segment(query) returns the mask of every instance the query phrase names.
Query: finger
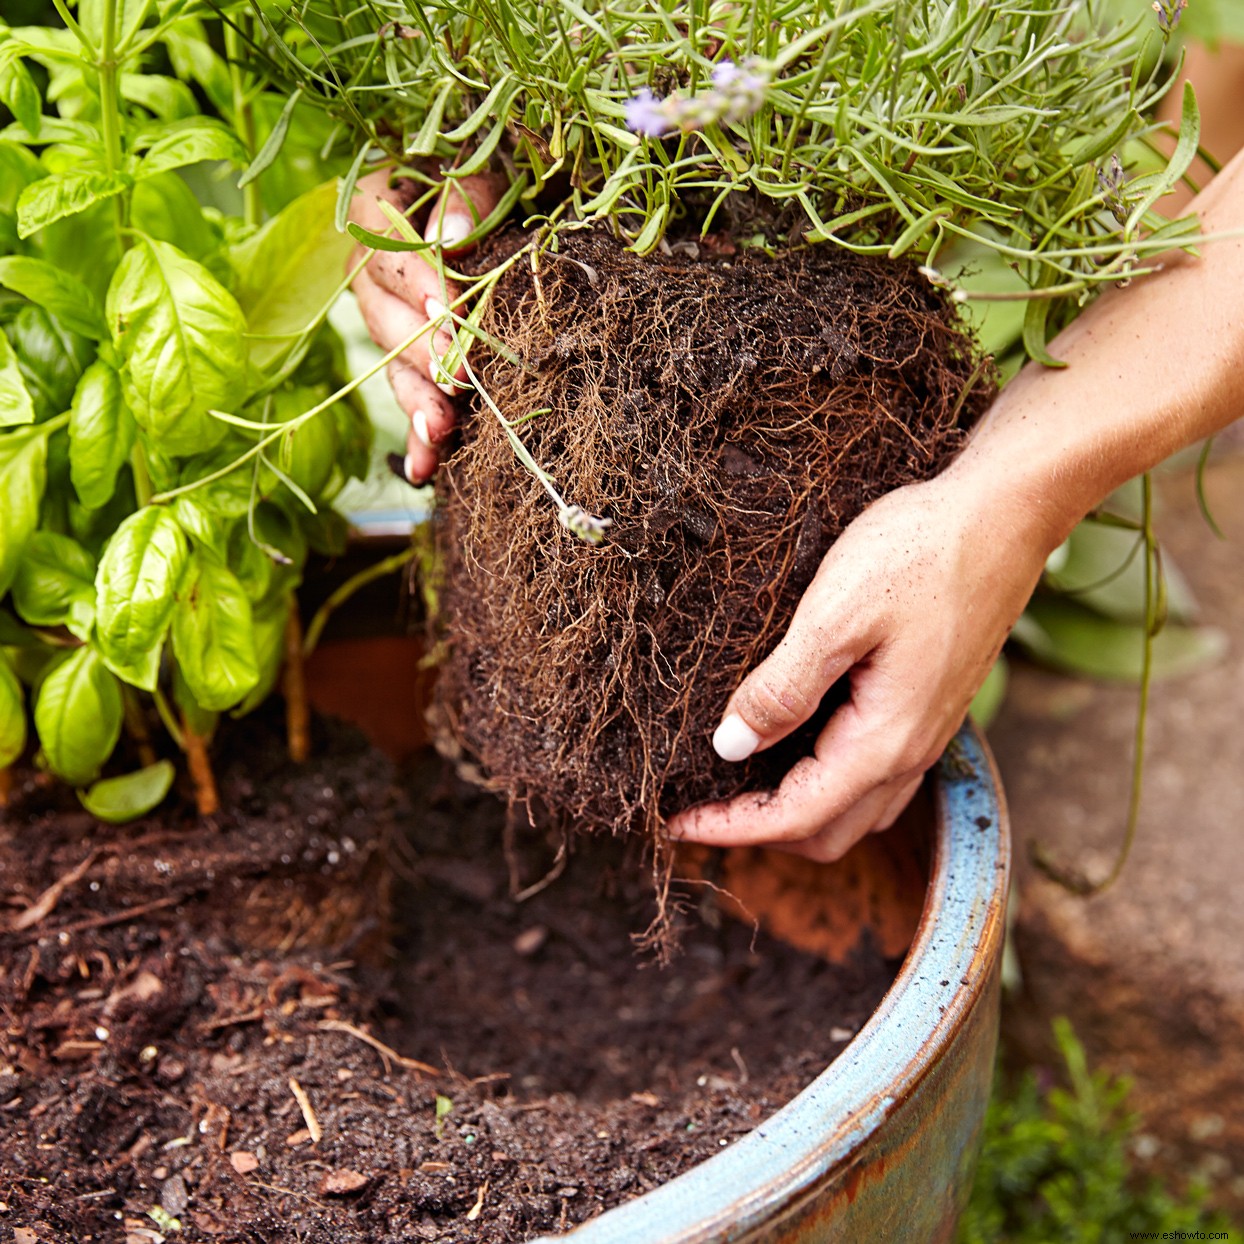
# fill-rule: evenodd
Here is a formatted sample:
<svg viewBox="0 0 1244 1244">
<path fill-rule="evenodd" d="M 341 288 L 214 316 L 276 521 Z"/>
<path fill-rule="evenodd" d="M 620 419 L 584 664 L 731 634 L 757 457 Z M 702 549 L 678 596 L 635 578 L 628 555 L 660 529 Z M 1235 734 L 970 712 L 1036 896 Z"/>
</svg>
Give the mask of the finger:
<svg viewBox="0 0 1244 1244">
<path fill-rule="evenodd" d="M 835 819 L 809 838 L 797 842 L 776 844 L 777 849 L 822 863 L 833 862 L 843 857 L 855 844 L 869 833 L 879 818 L 885 814 L 897 796 L 907 785 L 906 779 L 880 785 L 861 799 L 843 815 Z"/>
<path fill-rule="evenodd" d="M 430 381 L 414 368 L 398 359 L 392 362 L 388 369 L 389 380 L 399 404 L 409 417 L 408 450 L 422 461 L 430 454 L 434 462 L 439 455 L 439 446 L 449 436 L 453 426 L 453 412 L 445 398 Z"/>
<path fill-rule="evenodd" d="M 713 738 L 714 749 L 724 760 L 741 761 L 781 740 L 813 715 L 831 684 L 866 657 L 869 645 L 862 638 L 851 636 L 835 624 L 827 601 L 828 577 L 820 572 L 798 606 L 788 631 L 773 651 L 745 679 L 732 696 Z"/>
<path fill-rule="evenodd" d="M 407 300 L 383 287 L 369 265 L 355 280 L 353 288 L 371 336 L 386 353 L 409 341 L 398 358 L 416 368 L 431 382 L 438 375 L 445 375 L 438 361 L 453 341 L 446 329 L 433 330 L 428 311 L 442 320 L 447 313 L 438 300 L 428 300 L 427 309 L 418 309 Z M 442 401 L 429 413 L 435 415 L 438 410 L 444 410 L 445 432 L 453 424 L 452 408 Z M 447 395 L 459 391 L 447 378 L 435 386 Z"/>
<path fill-rule="evenodd" d="M 355 282 L 356 287 L 368 278 L 376 288 L 407 308 L 415 318 L 411 322 L 416 325 L 431 322 L 434 326 L 413 345 L 412 361 L 449 396 L 458 393 L 461 387 L 452 380 L 465 381 L 465 368 L 460 364 L 450 374 L 441 361 L 453 344 L 449 307 L 460 294 L 458 284 L 442 278 L 430 264 L 412 255 L 406 255 L 398 265 L 373 260 Z"/>
<path fill-rule="evenodd" d="M 444 192 L 432 212 L 424 235 L 428 241 L 439 242 L 446 253 L 457 253 L 464 249 L 463 242 L 496 207 L 502 192 L 502 180 L 490 173 L 446 181 Z"/>
<path fill-rule="evenodd" d="M 920 772 L 906 782 L 901 784 L 898 792 L 891 801 L 889 806 L 868 832 L 883 832 L 891 828 L 916 795 L 924 780 L 924 772 Z"/>
</svg>

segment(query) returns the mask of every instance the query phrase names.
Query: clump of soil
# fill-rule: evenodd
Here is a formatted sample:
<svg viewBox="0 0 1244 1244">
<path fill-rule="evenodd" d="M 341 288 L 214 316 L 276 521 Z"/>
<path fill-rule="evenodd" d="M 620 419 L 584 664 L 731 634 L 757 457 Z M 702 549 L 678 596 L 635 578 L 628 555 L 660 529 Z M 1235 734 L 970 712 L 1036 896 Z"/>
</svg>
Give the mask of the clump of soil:
<svg viewBox="0 0 1244 1244">
<path fill-rule="evenodd" d="M 630 951 L 629 935 L 651 891 L 615 841 L 584 843 L 561 875 L 528 903 L 510 898 L 510 869 L 538 876 L 551 848 L 539 834 L 504 833 L 505 809 L 443 776 L 421 774 L 404 796 L 384 762 L 347 731 L 333 730 L 333 751 L 300 768 L 281 760 L 279 735 L 236 737 L 234 754 L 218 757 L 222 794 L 238 811 L 219 829 L 180 812 L 123 829 L 106 829 L 54 806 L 54 795 L 27 786 L 0 828 L 0 900 L 10 913 L 0 926 L 0 1224 L 35 1232 L 35 1239 L 227 1241 L 231 1244 L 403 1244 L 420 1240 L 498 1244 L 569 1227 L 673 1177 L 753 1127 L 810 1081 L 875 1008 L 895 968 L 865 947 L 843 968 L 791 950 L 704 906 L 686 911 L 686 952 L 670 971 L 642 965 Z M 307 877 L 326 883 L 320 901 L 348 919 L 281 923 L 282 936 L 255 937 L 248 895 L 283 890 L 306 898 Z M 391 873 L 375 868 L 397 813 L 411 840 L 391 857 L 405 877 L 394 911 L 398 953 L 383 972 L 366 931 Z M 73 872 L 41 917 L 18 929 L 30 905 Z"/>
<path fill-rule="evenodd" d="M 480 380 L 508 419 L 521 420 L 520 437 L 569 502 L 612 521 L 603 546 L 589 547 L 561 528 L 543 487 L 520 466 L 502 428 L 481 404 L 464 423 L 461 446 L 439 474 L 438 545 L 445 569 L 439 591 L 447 658 L 438 685 L 438 715 L 497 790 L 578 830 L 658 832 L 664 818 L 699 801 L 772 787 L 811 746 L 811 727 L 744 765 L 725 764 L 711 751 L 710 738 L 731 691 L 779 639 L 826 551 L 850 520 L 888 489 L 936 474 L 957 451 L 991 395 L 991 382 L 946 297 L 906 262 L 872 260 L 827 245 L 776 255 L 696 250 L 640 259 L 603 234 L 570 233 L 533 269 L 524 258 L 502 279 L 483 324 L 515 356 L 480 350 Z"/>
</svg>

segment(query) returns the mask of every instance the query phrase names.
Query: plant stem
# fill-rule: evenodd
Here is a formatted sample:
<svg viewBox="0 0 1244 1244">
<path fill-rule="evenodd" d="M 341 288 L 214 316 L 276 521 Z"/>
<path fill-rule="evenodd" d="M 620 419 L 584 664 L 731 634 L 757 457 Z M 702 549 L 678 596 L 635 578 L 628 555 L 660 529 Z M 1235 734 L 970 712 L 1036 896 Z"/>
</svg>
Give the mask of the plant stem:
<svg viewBox="0 0 1244 1244">
<path fill-rule="evenodd" d="M 290 759 L 296 763 L 306 762 L 310 752 L 309 712 L 306 695 L 303 634 L 297 601 L 291 597 L 284 635 L 285 657 L 283 675 L 283 688 L 286 704 L 287 747 Z"/>
<path fill-rule="evenodd" d="M 0 810 L 8 806 L 12 785 L 12 771 L 10 767 L 0 768 Z"/>
<path fill-rule="evenodd" d="M 253 107 L 249 101 L 241 63 L 242 43 L 240 29 L 231 22 L 226 22 L 224 31 L 225 53 L 229 65 L 235 128 L 245 147 L 249 159 L 253 159 L 257 150 L 257 139 Z M 262 221 L 263 211 L 259 185 L 257 179 L 243 186 L 243 217 L 248 226 L 257 227 Z M 239 14 L 236 20 L 240 22 L 248 21 L 245 14 Z"/>
<path fill-rule="evenodd" d="M 197 809 L 201 817 L 214 816 L 219 810 L 219 797 L 207 750 L 206 740 L 195 732 L 184 712 L 181 717 L 181 728 L 182 744 L 193 783 Z"/>
<path fill-rule="evenodd" d="M 119 173 L 123 162 L 118 67 L 116 48 L 117 0 L 103 0 L 101 46 L 96 64 L 99 78 L 101 125 L 106 166 L 109 173 Z M 119 247 L 124 251 L 126 247 L 125 233 L 128 216 L 128 190 L 112 197 L 115 225 Z"/>
<path fill-rule="evenodd" d="M 302 656 L 307 659 L 315 649 L 331 614 L 366 584 L 402 568 L 416 556 L 417 549 L 413 546 L 378 562 L 353 576 L 335 590 L 320 607 L 312 620 L 302 644 Z"/>
<path fill-rule="evenodd" d="M 155 764 L 157 759 L 151 740 L 146 718 L 139 700 L 132 688 L 123 685 L 122 689 L 125 725 L 127 730 L 135 742 L 141 766 L 145 768 Z"/>
</svg>

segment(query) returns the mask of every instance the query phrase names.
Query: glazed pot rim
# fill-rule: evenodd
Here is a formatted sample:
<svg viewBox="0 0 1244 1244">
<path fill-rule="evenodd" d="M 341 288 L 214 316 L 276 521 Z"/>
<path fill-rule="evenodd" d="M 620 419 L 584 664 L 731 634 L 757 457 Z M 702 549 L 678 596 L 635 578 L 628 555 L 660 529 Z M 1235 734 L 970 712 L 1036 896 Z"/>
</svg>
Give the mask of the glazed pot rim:
<svg viewBox="0 0 1244 1244">
<path fill-rule="evenodd" d="M 996 767 L 980 733 L 968 722 L 954 738 L 936 769 L 933 850 L 927 895 L 917 932 L 896 978 L 872 1016 L 830 1066 L 789 1103 L 735 1143 L 665 1185 L 580 1226 L 567 1235 L 578 1244 L 705 1244 L 709 1241 L 739 1240 L 822 1185 L 835 1169 L 848 1168 L 861 1147 L 910 1096 L 954 1040 L 989 983 L 1002 950 L 1010 866 L 1008 821 Z"/>
</svg>

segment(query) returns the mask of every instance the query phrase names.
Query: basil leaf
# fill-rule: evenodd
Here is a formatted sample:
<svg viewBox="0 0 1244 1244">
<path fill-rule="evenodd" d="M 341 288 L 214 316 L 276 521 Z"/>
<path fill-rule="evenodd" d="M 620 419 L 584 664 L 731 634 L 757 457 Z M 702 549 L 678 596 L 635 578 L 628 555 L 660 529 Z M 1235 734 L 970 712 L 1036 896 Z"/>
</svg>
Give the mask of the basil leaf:
<svg viewBox="0 0 1244 1244">
<path fill-rule="evenodd" d="M 123 99 L 140 105 L 161 120 L 172 121 L 190 119 L 199 115 L 200 109 L 192 91 L 186 84 L 175 78 L 152 73 L 122 73 L 119 77 L 119 91 Z"/>
<path fill-rule="evenodd" d="M 126 361 L 125 395 L 137 421 L 166 455 L 189 455 L 217 445 L 226 433 L 226 425 L 207 414 L 213 407 L 226 410 L 241 403 L 246 385 L 245 321 L 236 301 L 208 270 L 168 244 L 143 237 L 124 256 L 114 275 L 106 298 L 106 313 L 115 345 Z"/>
<path fill-rule="evenodd" d="M 120 377 L 113 367 L 98 359 L 85 372 L 74 393 L 69 424 L 71 480 L 82 504 L 90 508 L 100 508 L 112 498 L 120 470 L 130 455 L 136 432 L 133 418 L 124 402 Z"/>
<path fill-rule="evenodd" d="M 333 473 L 339 449 L 337 425 L 329 408 L 301 424 L 278 442 L 281 452 L 281 469 L 313 499 L 321 495 Z M 273 394 L 272 422 L 283 423 L 292 420 L 327 397 L 327 386 L 286 388 Z"/>
<path fill-rule="evenodd" d="M 26 386 L 15 354 L 6 336 L 0 332 L 0 426 L 14 426 L 30 424 L 35 420 L 34 406 Z"/>
<path fill-rule="evenodd" d="M 166 173 L 147 178 L 138 182 L 134 188 L 131 204 L 131 220 L 135 229 L 155 239 L 175 244 L 181 252 L 198 261 L 205 262 L 221 245 L 220 231 L 204 214 L 200 204 L 183 178 L 176 173 Z"/>
<path fill-rule="evenodd" d="M 9 767 L 21 754 L 25 748 L 27 728 L 23 689 L 6 656 L 0 650 L 0 770 Z"/>
<path fill-rule="evenodd" d="M 173 505 L 173 511 L 179 525 L 195 544 L 206 547 L 224 557 L 227 547 L 224 525 L 221 518 L 200 495 L 203 490 L 178 496 Z"/>
<path fill-rule="evenodd" d="M 24 48 L 14 42 L 0 43 L 0 100 L 20 123 L 33 135 L 38 135 L 41 123 L 41 100 L 39 92 L 22 59 Z"/>
<path fill-rule="evenodd" d="M 161 647 L 176 601 L 176 593 L 188 558 L 185 537 L 169 510 L 147 506 L 124 521 L 106 547 L 96 577 L 97 603 L 97 641 L 103 659 L 116 674 L 138 687 L 152 692 L 156 686 Z"/>
<path fill-rule="evenodd" d="M 195 18 L 184 18 L 167 28 L 162 38 L 175 73 L 182 81 L 192 81 L 201 86 L 218 113 L 229 115 L 233 105 L 231 80 L 227 63 L 213 49 L 203 23 Z"/>
<path fill-rule="evenodd" d="M 175 777 L 175 768 L 169 760 L 161 760 L 140 770 L 117 777 L 100 780 L 78 796 L 87 811 L 99 819 L 109 823 L 124 823 L 145 815 L 161 803 L 169 793 Z"/>
<path fill-rule="evenodd" d="M 120 193 L 132 185 L 132 178 L 123 173 L 77 172 L 55 174 L 39 180 L 26 187 L 19 196 L 17 204 L 18 233 L 20 238 L 27 238 L 53 222 L 82 211 L 94 204 Z"/>
<path fill-rule="evenodd" d="M 35 531 L 28 540 L 14 578 L 11 590 L 14 605 L 23 619 L 35 626 L 65 626 L 82 641 L 88 640 L 94 620 L 96 563 L 90 553 L 69 537 L 52 531 Z"/>
<path fill-rule="evenodd" d="M 35 405 L 36 421 L 52 418 L 69 408 L 75 388 L 95 352 L 92 343 L 63 326 L 42 307 L 26 304 L 3 329 L 12 346 L 28 391 Z"/>
<path fill-rule="evenodd" d="M 115 747 L 122 726 L 123 706 L 119 684 L 93 648 L 82 647 L 48 673 L 39 689 L 34 712 L 35 725 L 42 751 L 52 771 L 73 785 L 83 785 L 93 780 Z"/>
<path fill-rule="evenodd" d="M 294 599 L 288 592 L 260 601 L 253 609 L 253 630 L 258 676 L 257 684 L 233 711 L 233 716 L 240 717 L 252 711 L 266 701 L 277 684 L 285 654 L 285 627 Z"/>
<path fill-rule="evenodd" d="M 0 140 L 0 212 L 11 215 L 15 212 L 17 198 L 27 185 L 48 175 L 38 158 L 23 145 L 15 142 Z"/>
<path fill-rule="evenodd" d="M 102 312 L 90 290 L 73 275 L 42 259 L 26 256 L 8 256 L 0 259 L 0 285 L 19 293 L 55 316 L 66 329 L 88 338 L 100 340 L 108 335 Z"/>
<path fill-rule="evenodd" d="M 337 188 L 331 181 L 295 199 L 257 233 L 231 251 L 230 260 L 238 276 L 236 294 L 251 333 L 274 336 L 299 333 L 326 308 L 344 278 L 344 266 L 354 245 L 350 238 L 337 232 L 332 221 Z M 289 349 L 289 340 L 255 340 L 251 342 L 251 362 L 261 370 Z"/>
<path fill-rule="evenodd" d="M 219 711 L 235 705 L 253 689 L 259 679 L 250 603 L 238 579 L 226 565 L 207 550 L 192 554 L 187 571 L 183 578 L 172 620 L 172 644 L 180 671 L 197 704 L 208 711 Z"/>
<path fill-rule="evenodd" d="M 40 505 L 46 484 L 47 438 L 38 428 L 0 435 L 0 597 L 8 590 L 27 542 L 37 523 Z"/>
<path fill-rule="evenodd" d="M 205 120 L 200 120 L 192 125 L 175 130 L 156 140 L 145 153 L 137 169 L 137 178 L 147 178 L 162 172 L 207 160 L 237 163 L 243 162 L 247 154 L 240 140 L 221 125 Z"/>
</svg>

